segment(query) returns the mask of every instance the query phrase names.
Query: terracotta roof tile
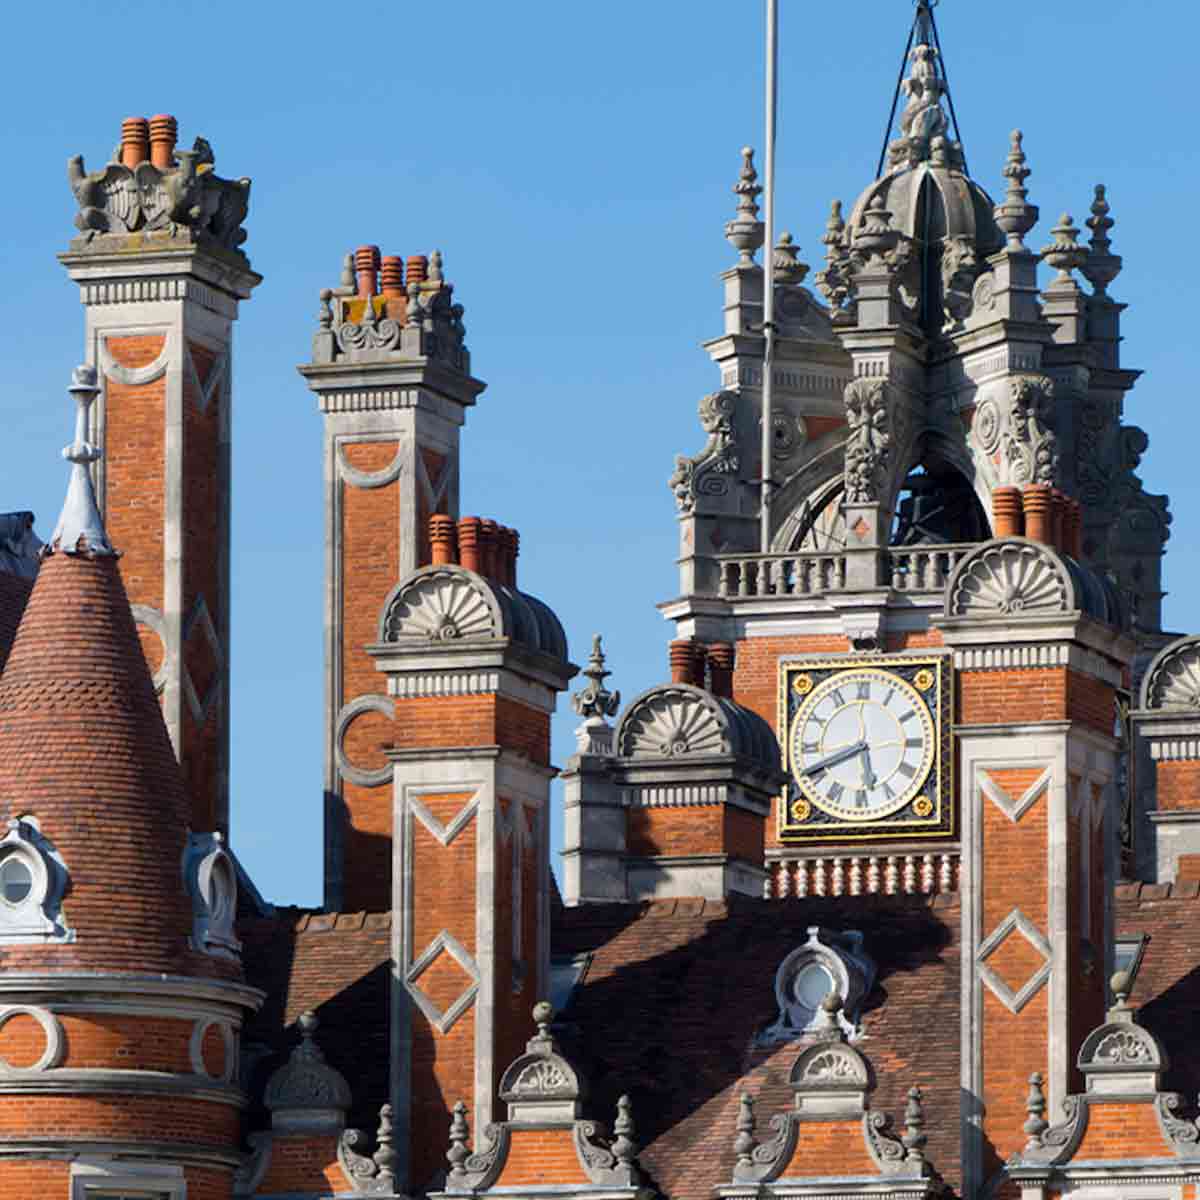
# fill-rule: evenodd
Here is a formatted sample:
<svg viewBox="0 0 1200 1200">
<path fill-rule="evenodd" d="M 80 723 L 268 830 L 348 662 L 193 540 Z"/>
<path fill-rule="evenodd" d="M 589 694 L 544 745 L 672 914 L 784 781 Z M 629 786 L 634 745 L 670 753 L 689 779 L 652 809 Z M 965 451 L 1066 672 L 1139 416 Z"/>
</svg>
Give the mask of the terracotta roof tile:
<svg viewBox="0 0 1200 1200">
<path fill-rule="evenodd" d="M 9 946 L 0 950 L 0 965 L 7 969 L 99 969 L 228 975 L 237 973 L 236 964 L 188 950 L 192 911 L 180 870 L 188 813 L 182 780 L 147 669 L 115 558 L 55 554 L 42 562 L 0 682 L 0 819 L 31 814 L 64 859 L 72 877 L 65 911 L 78 940 L 41 946 Z"/>
<path fill-rule="evenodd" d="M 1144 885 L 1138 897 L 1118 898 L 1115 908 L 1117 936 L 1149 935 L 1130 999 L 1139 1009 L 1139 1020 L 1159 1037 L 1167 1050 L 1170 1064 L 1163 1080 L 1166 1088 L 1193 1097 L 1200 1088 L 1200 1044 L 1195 1035 L 1196 1015 L 1200 1010 L 1200 940 L 1196 932 L 1200 924 L 1200 899 L 1192 888 L 1177 884 L 1169 889 Z"/>
<path fill-rule="evenodd" d="M 264 1007 L 246 1027 L 244 1037 L 251 1066 L 247 1090 L 255 1107 L 250 1116 L 251 1128 L 269 1123 L 260 1103 L 266 1080 L 299 1040 L 295 1022 L 302 1011 L 315 1011 L 322 1022 L 315 1038 L 329 1063 L 346 1075 L 354 1095 L 349 1124 L 374 1131 L 380 1106 L 388 1100 L 390 942 L 390 914 L 307 913 L 280 907 L 273 919 L 261 919 L 239 926 L 249 983 L 268 992 Z"/>
<path fill-rule="evenodd" d="M 783 958 L 805 940 L 808 925 L 860 930 L 880 973 L 864 1012 L 865 1037 L 858 1045 L 873 1066 L 877 1086 L 868 1099 L 873 1107 L 900 1118 L 907 1089 L 917 1083 L 925 1090 L 930 1159 L 954 1187 L 959 1180 L 959 908 L 952 898 L 934 907 L 921 898 L 869 896 L 723 904 L 676 902 L 563 910 L 555 916 L 554 953 L 593 955 L 584 980 L 562 1018 L 564 1046 L 584 1070 L 592 1087 L 587 1115 L 610 1119 L 620 1093 L 632 1095 L 643 1164 L 660 1191 L 676 1200 L 708 1200 L 714 1185 L 731 1179 L 738 1095 L 745 1090 L 758 1095 L 761 1121 L 792 1104 L 786 1077 L 801 1047 L 757 1048 L 754 1038 L 776 1018 L 775 973 Z"/>
</svg>

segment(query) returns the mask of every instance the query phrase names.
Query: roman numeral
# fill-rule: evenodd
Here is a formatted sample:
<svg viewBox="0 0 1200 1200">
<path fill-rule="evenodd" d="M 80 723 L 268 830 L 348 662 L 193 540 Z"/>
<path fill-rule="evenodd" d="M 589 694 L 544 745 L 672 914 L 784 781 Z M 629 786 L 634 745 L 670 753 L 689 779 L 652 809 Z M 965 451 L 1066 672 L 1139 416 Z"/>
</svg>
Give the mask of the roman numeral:
<svg viewBox="0 0 1200 1200">
<path fill-rule="evenodd" d="M 815 742 L 802 742 L 802 753 L 807 754 L 816 753 L 819 749 L 819 742 L 813 741 Z"/>
<path fill-rule="evenodd" d="M 894 798 L 895 794 L 889 783 L 885 781 L 879 786 L 884 796 L 886 801 L 890 802 Z"/>
<path fill-rule="evenodd" d="M 916 768 L 910 765 L 906 762 L 901 762 L 897 768 L 897 772 L 909 779 L 914 777 L 916 773 Z"/>
<path fill-rule="evenodd" d="M 845 699 L 843 694 L 839 689 L 835 689 L 830 696 L 836 707 L 840 708 L 845 705 Z"/>
<path fill-rule="evenodd" d="M 857 700 L 867 700 L 870 698 L 871 688 L 870 681 L 865 682 L 859 682 L 857 686 Z"/>
<path fill-rule="evenodd" d="M 882 702 L 883 707 L 887 707 L 889 705 L 895 694 L 895 689 L 891 687 L 887 687 L 884 698 Z"/>
<path fill-rule="evenodd" d="M 906 748 L 923 748 L 924 742 L 922 738 L 911 738 L 906 740 L 905 745 Z"/>
<path fill-rule="evenodd" d="M 857 790 L 855 794 L 855 802 L 857 807 L 862 808 L 867 808 L 869 796 L 867 791 L 863 790 Z"/>
<path fill-rule="evenodd" d="M 912 720 L 916 719 L 917 715 L 915 711 L 909 709 L 900 715 L 899 719 L 902 724 Z"/>
<path fill-rule="evenodd" d="M 827 793 L 827 797 L 830 801 L 835 802 L 839 801 L 844 791 L 843 786 L 839 783 L 835 782 L 830 785 Z"/>
</svg>

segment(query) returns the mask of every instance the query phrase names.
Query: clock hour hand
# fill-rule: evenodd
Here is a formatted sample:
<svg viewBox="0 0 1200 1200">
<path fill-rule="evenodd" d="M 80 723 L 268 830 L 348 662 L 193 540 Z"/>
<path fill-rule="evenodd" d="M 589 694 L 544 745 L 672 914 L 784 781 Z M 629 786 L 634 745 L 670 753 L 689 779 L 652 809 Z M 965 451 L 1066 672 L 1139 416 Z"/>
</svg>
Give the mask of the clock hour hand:
<svg viewBox="0 0 1200 1200">
<path fill-rule="evenodd" d="M 812 764 L 804 766 L 799 773 L 806 776 L 817 774 L 840 763 L 853 758 L 867 749 L 867 742 L 859 741 L 843 748 Z"/>
<path fill-rule="evenodd" d="M 873 791 L 877 783 L 877 778 L 870 763 L 869 750 L 864 742 L 861 752 L 862 754 L 862 780 L 864 789 L 868 791 Z"/>
</svg>

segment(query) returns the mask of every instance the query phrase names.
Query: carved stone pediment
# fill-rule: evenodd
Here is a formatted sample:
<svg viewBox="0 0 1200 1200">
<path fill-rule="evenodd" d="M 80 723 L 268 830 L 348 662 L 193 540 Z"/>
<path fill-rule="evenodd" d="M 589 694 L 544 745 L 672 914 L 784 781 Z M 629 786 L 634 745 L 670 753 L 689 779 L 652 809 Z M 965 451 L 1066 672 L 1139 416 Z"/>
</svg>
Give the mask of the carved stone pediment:
<svg viewBox="0 0 1200 1200">
<path fill-rule="evenodd" d="M 482 579 L 464 568 L 453 566 L 423 568 L 402 583 L 389 598 L 380 621 L 380 642 L 403 642 L 422 641 L 441 643 L 469 639 L 502 637 L 505 631 L 503 614 L 490 586 Z"/>
<path fill-rule="evenodd" d="M 342 1130 L 346 1112 L 352 1104 L 351 1090 L 344 1076 L 327 1063 L 314 1037 L 318 1024 L 315 1014 L 308 1012 L 300 1017 L 302 1041 L 293 1051 L 287 1062 L 271 1076 L 264 1093 L 264 1104 L 271 1112 L 273 1129 L 284 1132 Z"/>
<path fill-rule="evenodd" d="M 1012 537 L 983 543 L 960 561 L 947 583 L 944 612 L 947 617 L 985 616 L 1010 617 L 1072 612 L 1078 609 L 1074 582 L 1063 559 L 1042 544 L 1023 538 Z"/>
<path fill-rule="evenodd" d="M 1151 662 L 1142 685 L 1141 707 L 1146 710 L 1200 711 L 1200 636 L 1189 636 L 1170 643 Z"/>
<path fill-rule="evenodd" d="M 692 755 L 727 754 L 732 751 L 727 721 L 716 699 L 701 689 L 685 685 L 665 685 L 643 694 L 627 709 L 618 726 L 616 742 L 618 755 L 632 758 L 679 758 Z"/>
</svg>

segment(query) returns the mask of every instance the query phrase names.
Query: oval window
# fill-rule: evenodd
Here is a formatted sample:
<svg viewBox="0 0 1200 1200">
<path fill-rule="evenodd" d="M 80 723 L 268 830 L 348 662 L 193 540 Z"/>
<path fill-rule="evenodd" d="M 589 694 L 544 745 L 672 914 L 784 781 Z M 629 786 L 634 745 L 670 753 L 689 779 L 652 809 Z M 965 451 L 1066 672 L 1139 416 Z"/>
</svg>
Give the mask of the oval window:
<svg viewBox="0 0 1200 1200">
<path fill-rule="evenodd" d="M 835 989 L 835 982 L 830 972 L 821 964 L 811 961 L 797 975 L 793 986 L 796 999 L 804 1007 L 813 1012 L 817 1010 L 826 996 Z"/>
<path fill-rule="evenodd" d="M 8 905 L 16 907 L 25 902 L 33 890 L 33 873 L 27 863 L 20 857 L 11 853 L 0 865 L 0 896 Z"/>
</svg>

